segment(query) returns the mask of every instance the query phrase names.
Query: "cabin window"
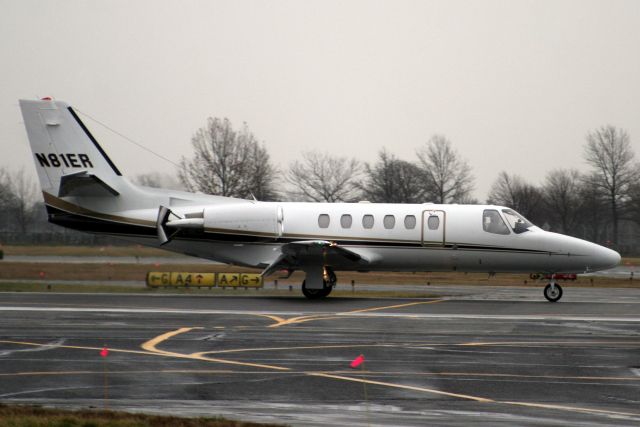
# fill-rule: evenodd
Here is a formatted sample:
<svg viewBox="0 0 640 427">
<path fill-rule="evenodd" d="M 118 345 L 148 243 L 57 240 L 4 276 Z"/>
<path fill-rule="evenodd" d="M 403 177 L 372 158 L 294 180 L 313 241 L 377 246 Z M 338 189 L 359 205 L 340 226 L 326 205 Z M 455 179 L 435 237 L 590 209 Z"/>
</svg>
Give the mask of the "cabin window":
<svg viewBox="0 0 640 427">
<path fill-rule="evenodd" d="M 483 211 L 483 230 L 490 233 L 506 235 L 510 234 L 509 230 L 504 221 L 497 210 L 492 209 L 488 209 Z"/>
<path fill-rule="evenodd" d="M 393 215 L 386 215 L 383 220 L 383 224 L 385 228 L 386 229 L 393 229 L 395 226 L 395 216 Z"/>
<path fill-rule="evenodd" d="M 342 228 L 351 228 L 352 224 L 352 216 L 348 214 L 344 214 L 343 216 L 342 214 L 340 221 Z"/>
<path fill-rule="evenodd" d="M 414 229 L 416 226 L 416 217 L 413 215 L 406 215 L 404 219 L 404 224 L 406 229 Z"/>
<path fill-rule="evenodd" d="M 429 230 L 437 230 L 439 227 L 440 223 L 440 219 L 437 215 L 432 215 L 428 217 L 427 223 Z"/>
<path fill-rule="evenodd" d="M 365 229 L 369 229 L 373 228 L 374 223 L 374 219 L 373 215 L 367 214 L 368 215 L 364 215 L 362 220 L 362 224 Z"/>
<path fill-rule="evenodd" d="M 320 214 L 318 218 L 318 224 L 320 228 L 328 228 L 330 223 L 330 218 L 328 214 Z"/>
</svg>

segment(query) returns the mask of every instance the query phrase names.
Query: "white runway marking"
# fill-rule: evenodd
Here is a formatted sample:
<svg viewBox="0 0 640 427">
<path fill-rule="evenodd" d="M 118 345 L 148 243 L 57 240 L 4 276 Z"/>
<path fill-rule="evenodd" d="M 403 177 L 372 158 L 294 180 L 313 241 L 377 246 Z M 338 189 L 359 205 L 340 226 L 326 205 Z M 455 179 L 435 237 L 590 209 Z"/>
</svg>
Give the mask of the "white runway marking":
<svg viewBox="0 0 640 427">
<path fill-rule="evenodd" d="M 158 308 L 97 308 L 75 307 L 40 307 L 18 306 L 0 306 L 0 311 L 11 312 L 74 312 L 97 313 L 166 314 L 205 314 L 214 315 L 218 314 L 227 315 L 266 315 L 299 316 L 303 315 L 320 316 L 358 317 L 404 318 L 409 317 L 413 319 L 482 319 L 489 320 L 560 321 L 587 321 L 610 322 L 629 322 L 640 323 L 640 316 L 629 317 L 562 315 L 541 314 L 531 315 L 508 315 L 429 313 L 390 313 L 374 312 L 358 313 L 344 312 L 340 313 L 330 312 L 307 312 L 269 311 L 223 310 L 162 309 Z"/>
<path fill-rule="evenodd" d="M 9 350 L 0 351 L 0 357 L 9 355 L 20 352 L 36 352 L 45 351 L 51 349 L 57 348 L 64 344 L 65 340 L 64 339 L 60 339 L 56 341 L 48 344 L 43 345 L 39 347 L 23 349 Z"/>
</svg>

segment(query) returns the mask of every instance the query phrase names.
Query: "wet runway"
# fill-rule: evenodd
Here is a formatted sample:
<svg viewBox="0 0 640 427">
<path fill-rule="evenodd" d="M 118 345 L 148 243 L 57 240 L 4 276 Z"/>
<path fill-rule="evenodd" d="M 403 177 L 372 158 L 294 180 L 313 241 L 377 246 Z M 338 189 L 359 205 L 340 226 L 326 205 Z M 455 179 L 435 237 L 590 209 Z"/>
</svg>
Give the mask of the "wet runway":
<svg viewBox="0 0 640 427">
<path fill-rule="evenodd" d="M 468 298 L 463 294 L 431 299 L 380 299 L 332 298 L 314 303 L 298 297 L 280 298 L 145 295 L 41 294 L 0 293 L 0 402 L 34 403 L 74 407 L 107 407 L 137 411 L 193 415 L 222 415 L 238 419 L 299 425 L 395 425 L 402 426 L 525 425 L 636 426 L 640 424 L 640 296 L 637 289 L 571 289 L 558 304 L 543 302 L 539 288 L 535 294 L 523 288 L 523 297 L 515 298 L 516 291 L 492 294 L 492 298 Z M 366 363 L 353 370 L 348 364 L 361 353 Z M 104 360 L 99 353 L 104 344 L 111 350 Z"/>
</svg>

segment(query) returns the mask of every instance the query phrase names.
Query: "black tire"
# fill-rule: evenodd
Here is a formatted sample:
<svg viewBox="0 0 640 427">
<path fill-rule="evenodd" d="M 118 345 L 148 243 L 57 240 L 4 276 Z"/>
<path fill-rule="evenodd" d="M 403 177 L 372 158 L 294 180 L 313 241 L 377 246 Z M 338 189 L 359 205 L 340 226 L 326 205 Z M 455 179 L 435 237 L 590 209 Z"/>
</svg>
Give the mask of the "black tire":
<svg viewBox="0 0 640 427">
<path fill-rule="evenodd" d="M 308 289 L 306 286 L 306 281 L 303 281 L 302 286 L 302 291 L 305 297 L 312 300 L 315 299 L 319 299 L 327 297 L 331 292 L 333 287 L 327 285 L 325 281 L 325 287 L 322 289 Z"/>
<path fill-rule="evenodd" d="M 332 287 L 336 286 L 337 282 L 337 277 L 334 272 L 330 267 L 326 267 L 327 276 L 328 284 L 331 288 Z M 327 283 L 325 283 L 325 286 L 327 286 Z"/>
<path fill-rule="evenodd" d="M 544 289 L 544 295 L 546 299 L 550 302 L 556 302 L 562 298 L 563 292 L 562 287 L 560 286 L 556 283 L 554 287 L 556 291 L 552 291 L 552 287 L 549 283 Z"/>
</svg>

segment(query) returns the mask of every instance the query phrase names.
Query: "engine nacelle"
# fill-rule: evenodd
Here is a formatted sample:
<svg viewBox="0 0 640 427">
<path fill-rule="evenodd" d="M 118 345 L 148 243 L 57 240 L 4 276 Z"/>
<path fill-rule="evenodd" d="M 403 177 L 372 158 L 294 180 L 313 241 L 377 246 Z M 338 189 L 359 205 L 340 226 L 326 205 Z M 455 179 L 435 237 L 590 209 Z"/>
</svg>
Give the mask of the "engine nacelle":
<svg viewBox="0 0 640 427">
<path fill-rule="evenodd" d="M 228 204 L 206 207 L 204 210 L 204 227 L 206 232 L 212 232 L 240 234 L 255 235 L 272 238 L 277 238 L 281 236 L 283 231 L 283 218 L 282 209 L 275 204 L 269 203 L 243 203 L 241 204 Z"/>
</svg>

